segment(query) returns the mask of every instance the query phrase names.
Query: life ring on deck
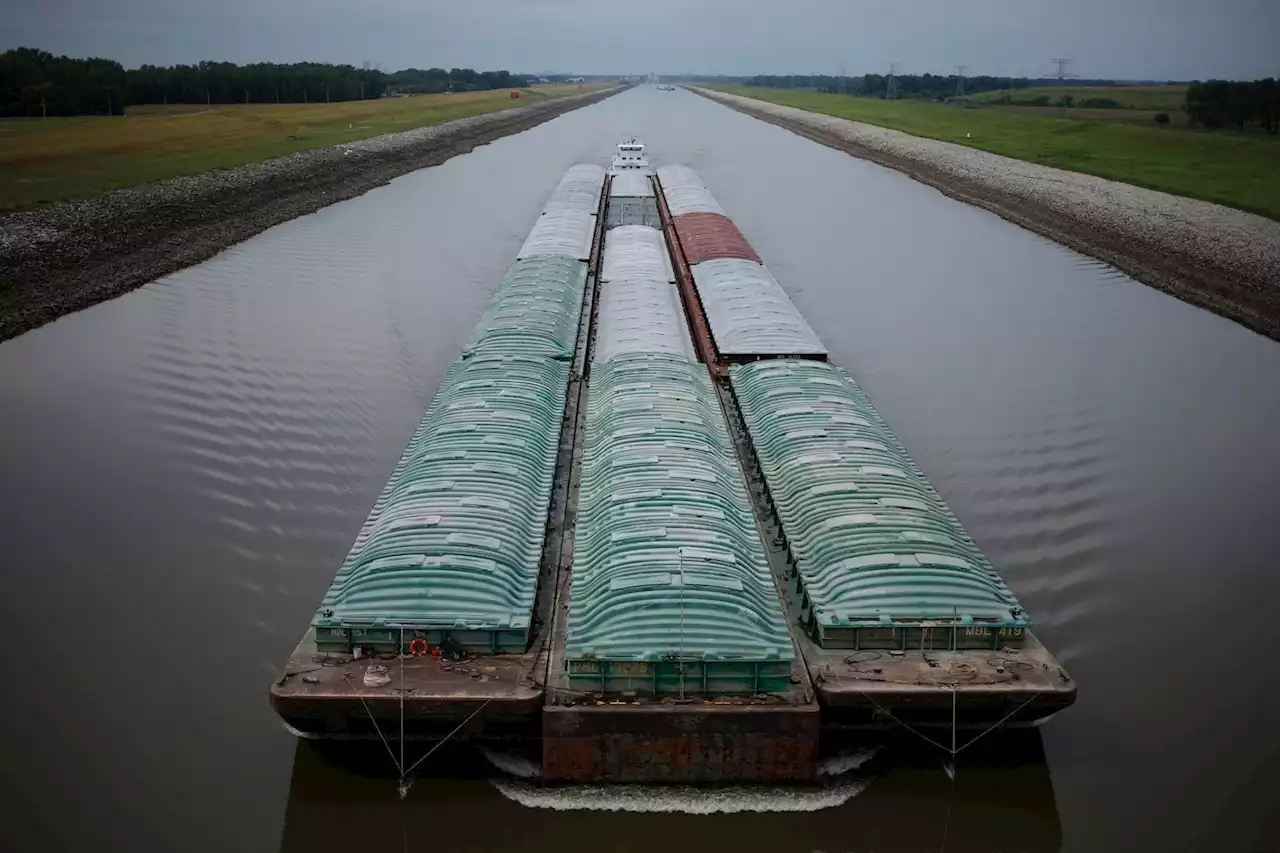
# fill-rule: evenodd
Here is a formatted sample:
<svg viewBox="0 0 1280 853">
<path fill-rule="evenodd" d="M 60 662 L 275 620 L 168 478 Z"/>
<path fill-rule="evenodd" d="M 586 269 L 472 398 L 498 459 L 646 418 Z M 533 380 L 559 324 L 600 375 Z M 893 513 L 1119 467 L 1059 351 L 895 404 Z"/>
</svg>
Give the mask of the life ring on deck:
<svg viewBox="0 0 1280 853">
<path fill-rule="evenodd" d="M 414 657 L 418 657 L 427 654 L 429 650 L 428 642 L 423 638 L 419 637 L 414 637 L 409 644 L 409 651 Z"/>
</svg>

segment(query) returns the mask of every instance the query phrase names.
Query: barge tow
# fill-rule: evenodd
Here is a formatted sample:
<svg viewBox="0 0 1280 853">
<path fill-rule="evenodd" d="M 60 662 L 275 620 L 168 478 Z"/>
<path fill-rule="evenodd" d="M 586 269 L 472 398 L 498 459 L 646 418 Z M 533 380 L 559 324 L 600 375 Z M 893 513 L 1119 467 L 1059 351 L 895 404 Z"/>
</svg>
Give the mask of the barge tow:
<svg viewBox="0 0 1280 853">
<path fill-rule="evenodd" d="M 426 414 L 270 695 L 274 710 L 302 737 L 347 739 L 512 740 L 538 744 L 546 781 L 815 781 L 820 728 L 949 727 L 955 754 L 957 730 L 1037 723 L 1074 702 L 1076 684 L 1033 634 L 1031 619 L 847 372 L 828 361 L 826 348 L 696 173 L 680 165 L 651 170 L 642 142 L 621 144 L 611 170 L 579 164 L 565 174 Z"/>
</svg>

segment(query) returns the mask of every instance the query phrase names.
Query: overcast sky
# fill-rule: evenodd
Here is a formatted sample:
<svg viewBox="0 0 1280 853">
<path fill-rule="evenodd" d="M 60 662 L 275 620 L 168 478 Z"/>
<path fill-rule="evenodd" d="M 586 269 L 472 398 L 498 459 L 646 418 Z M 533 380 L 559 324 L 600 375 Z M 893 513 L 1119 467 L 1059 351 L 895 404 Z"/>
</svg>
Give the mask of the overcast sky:
<svg viewBox="0 0 1280 853">
<path fill-rule="evenodd" d="M 1280 0 L 803 0 L 347 0 L 0 0 L 0 48 L 24 45 L 77 56 L 100 54 L 128 65 L 188 63 L 201 60 L 371 62 L 389 71 L 409 66 L 612 73 L 821 73 L 886 71 L 891 60 L 907 73 L 948 73 L 962 63 L 970 72 L 1033 77 L 1052 72 L 1051 57 L 1073 58 L 1072 70 L 1081 76 L 1121 79 L 1253 78 L 1280 74 Z"/>
</svg>

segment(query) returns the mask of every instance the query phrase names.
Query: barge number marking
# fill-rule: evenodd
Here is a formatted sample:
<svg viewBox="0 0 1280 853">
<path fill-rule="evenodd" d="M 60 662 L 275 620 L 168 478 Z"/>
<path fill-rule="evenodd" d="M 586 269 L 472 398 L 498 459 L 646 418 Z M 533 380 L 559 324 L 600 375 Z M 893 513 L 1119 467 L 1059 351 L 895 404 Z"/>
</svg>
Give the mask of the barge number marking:
<svg viewBox="0 0 1280 853">
<path fill-rule="evenodd" d="M 612 672 L 616 674 L 633 676 L 638 675 L 647 675 L 651 674 L 651 667 L 649 663 L 643 662 L 613 662 L 610 668 Z"/>
</svg>

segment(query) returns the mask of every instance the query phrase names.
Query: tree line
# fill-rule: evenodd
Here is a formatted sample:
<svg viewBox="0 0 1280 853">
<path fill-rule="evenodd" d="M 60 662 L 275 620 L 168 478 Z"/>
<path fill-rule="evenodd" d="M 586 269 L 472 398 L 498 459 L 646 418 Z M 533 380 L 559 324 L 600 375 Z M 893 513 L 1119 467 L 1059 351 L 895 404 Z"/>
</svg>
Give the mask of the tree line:
<svg viewBox="0 0 1280 853">
<path fill-rule="evenodd" d="M 860 76 L 847 77 L 827 75 L 758 75 L 743 79 L 743 85 L 781 88 L 806 88 L 826 92 L 856 95 L 885 97 L 889 90 L 889 75 L 865 74 Z M 903 98 L 941 100 L 957 95 L 959 78 L 955 75 L 936 75 L 927 73 L 919 75 L 894 75 L 893 80 L 896 97 Z M 996 90 L 1025 88 L 1036 84 L 1028 79 L 978 75 L 963 78 L 963 92 L 967 94 Z"/>
<path fill-rule="evenodd" d="M 387 94 L 482 90 L 528 86 L 527 78 L 504 71 L 476 71 L 472 69 L 410 69 L 389 74 L 380 70 L 319 63 L 258 63 L 243 65 L 226 62 L 203 62 L 193 65 L 124 67 L 113 59 L 60 57 L 34 48 L 17 48 L 0 53 L 0 116 L 120 115 L 127 105 L 175 103 L 307 103 L 377 98 Z"/>
<path fill-rule="evenodd" d="M 1193 83 L 1188 89 L 1186 97 L 1186 110 L 1190 123 L 1212 129 L 1232 127 L 1243 130 L 1250 126 L 1260 128 L 1271 134 L 1280 134 L 1280 84 L 1274 77 L 1249 82 L 1211 81 Z"/>
<path fill-rule="evenodd" d="M 395 94 L 418 93 L 440 93 L 448 91 L 474 91 L 525 87 L 529 85 L 528 78 L 522 75 L 514 75 L 505 70 L 477 72 L 471 69 L 451 69 L 433 68 L 425 70 L 411 68 L 395 72 L 388 77 L 388 90 Z"/>
</svg>

